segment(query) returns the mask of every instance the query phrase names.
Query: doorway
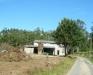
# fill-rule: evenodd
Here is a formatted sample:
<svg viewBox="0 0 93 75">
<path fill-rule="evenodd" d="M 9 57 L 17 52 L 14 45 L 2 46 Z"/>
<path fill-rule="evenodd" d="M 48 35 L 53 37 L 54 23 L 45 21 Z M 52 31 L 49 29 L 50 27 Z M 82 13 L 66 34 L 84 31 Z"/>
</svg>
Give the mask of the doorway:
<svg viewBox="0 0 93 75">
<path fill-rule="evenodd" d="M 57 55 L 59 55 L 59 50 L 57 50 Z"/>
<path fill-rule="evenodd" d="M 43 48 L 43 52 L 46 53 L 50 54 L 48 55 L 53 55 L 54 49 L 56 48 Z"/>
<path fill-rule="evenodd" d="M 36 46 L 34 49 L 34 54 L 38 54 L 38 48 Z"/>
</svg>

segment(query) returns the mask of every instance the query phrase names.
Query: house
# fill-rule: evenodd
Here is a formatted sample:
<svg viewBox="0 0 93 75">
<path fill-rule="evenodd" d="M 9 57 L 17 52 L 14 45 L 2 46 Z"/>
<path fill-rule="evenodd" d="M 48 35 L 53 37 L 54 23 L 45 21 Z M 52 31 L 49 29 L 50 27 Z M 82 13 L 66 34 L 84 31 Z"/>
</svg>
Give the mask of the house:
<svg viewBox="0 0 93 75">
<path fill-rule="evenodd" d="M 37 40 L 35 40 L 33 44 L 34 45 L 25 45 L 24 48 L 24 52 L 27 54 L 44 54 L 48 53 L 50 55 L 57 55 L 64 56 L 65 54 L 65 50 L 63 45 L 59 45 L 57 44 L 53 41 Z"/>
</svg>

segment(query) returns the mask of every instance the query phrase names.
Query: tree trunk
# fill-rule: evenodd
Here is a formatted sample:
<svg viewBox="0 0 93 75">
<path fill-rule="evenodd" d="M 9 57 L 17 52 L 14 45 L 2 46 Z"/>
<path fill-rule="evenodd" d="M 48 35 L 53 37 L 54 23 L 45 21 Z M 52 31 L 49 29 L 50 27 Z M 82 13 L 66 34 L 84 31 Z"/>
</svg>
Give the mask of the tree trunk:
<svg viewBox="0 0 93 75">
<path fill-rule="evenodd" d="M 65 56 L 67 56 L 67 45 L 66 44 L 64 45 L 65 49 Z"/>
</svg>

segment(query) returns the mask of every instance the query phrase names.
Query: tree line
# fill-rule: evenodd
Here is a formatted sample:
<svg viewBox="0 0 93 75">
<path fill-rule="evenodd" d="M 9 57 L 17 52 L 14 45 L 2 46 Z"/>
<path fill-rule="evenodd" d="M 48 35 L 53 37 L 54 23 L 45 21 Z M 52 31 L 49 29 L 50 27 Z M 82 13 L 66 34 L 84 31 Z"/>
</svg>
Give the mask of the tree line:
<svg viewBox="0 0 93 75">
<path fill-rule="evenodd" d="M 6 43 L 15 47 L 20 47 L 27 44 L 32 44 L 34 40 L 52 40 L 51 31 L 45 32 L 46 31 L 39 29 L 41 28 L 37 28 L 33 31 L 31 31 L 16 29 L 13 28 L 9 29 L 6 28 L 4 29 L 0 32 L 0 44 L 5 43 Z"/>
<path fill-rule="evenodd" d="M 34 40 L 50 40 L 54 41 L 58 44 L 63 44 L 65 48 L 65 52 L 67 49 L 68 54 L 69 53 L 76 51 L 87 51 L 91 49 L 92 51 L 93 47 L 92 49 L 93 45 L 92 43 L 93 41 L 93 27 L 91 27 L 91 31 L 90 33 L 85 29 L 85 25 L 86 25 L 84 21 L 78 19 L 76 20 L 71 19 L 67 18 L 62 19 L 59 23 L 57 28 L 55 29 L 57 30 L 51 31 L 45 31 L 40 29 L 39 27 L 34 30 L 35 31 L 30 31 L 18 29 L 12 28 L 10 29 L 6 28 L 1 31 L 0 32 L 0 44 L 4 43 L 8 43 L 8 44 L 13 46 L 16 47 L 20 47 L 27 44 L 32 44 Z"/>
</svg>

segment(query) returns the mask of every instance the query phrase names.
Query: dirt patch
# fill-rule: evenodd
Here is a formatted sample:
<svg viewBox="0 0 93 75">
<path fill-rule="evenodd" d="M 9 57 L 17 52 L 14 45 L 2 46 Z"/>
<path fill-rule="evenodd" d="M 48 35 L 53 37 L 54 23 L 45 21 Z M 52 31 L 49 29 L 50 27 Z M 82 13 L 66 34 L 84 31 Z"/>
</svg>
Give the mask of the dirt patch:
<svg viewBox="0 0 93 75">
<path fill-rule="evenodd" d="M 5 50 L 6 51 L 0 52 L 0 75 L 33 75 L 33 71 L 34 72 L 39 69 L 40 69 L 44 70 L 53 68 L 53 66 L 57 64 L 64 59 L 63 58 L 63 57 L 52 56 L 40 55 L 34 55 L 26 56 L 23 52 L 18 49 L 11 46 L 9 46 L 6 44 L 5 44 L 1 46 L 3 50 L 4 48 Z M 9 50 L 6 50 L 7 48 Z"/>
<path fill-rule="evenodd" d="M 19 49 L 12 47 L 13 48 L 8 48 L 10 49 L 3 52 L 0 52 L 0 61 L 10 61 L 8 62 L 17 61 L 15 62 L 23 60 L 25 58 L 25 54 L 20 51 Z"/>
<path fill-rule="evenodd" d="M 59 63 L 59 62 L 63 60 L 63 58 L 61 57 L 55 57 L 57 56 L 53 57 L 49 57 L 48 60 L 46 56 L 36 56 L 34 57 L 33 55 L 33 59 L 27 60 L 27 61 L 13 62 L 3 62 L 5 61 L 0 62 L 0 75 L 28 75 L 30 73 L 30 75 L 31 75 L 31 71 L 32 72 L 37 69 L 40 68 L 38 69 L 43 68 L 41 69 L 51 68 L 55 65 Z"/>
</svg>

